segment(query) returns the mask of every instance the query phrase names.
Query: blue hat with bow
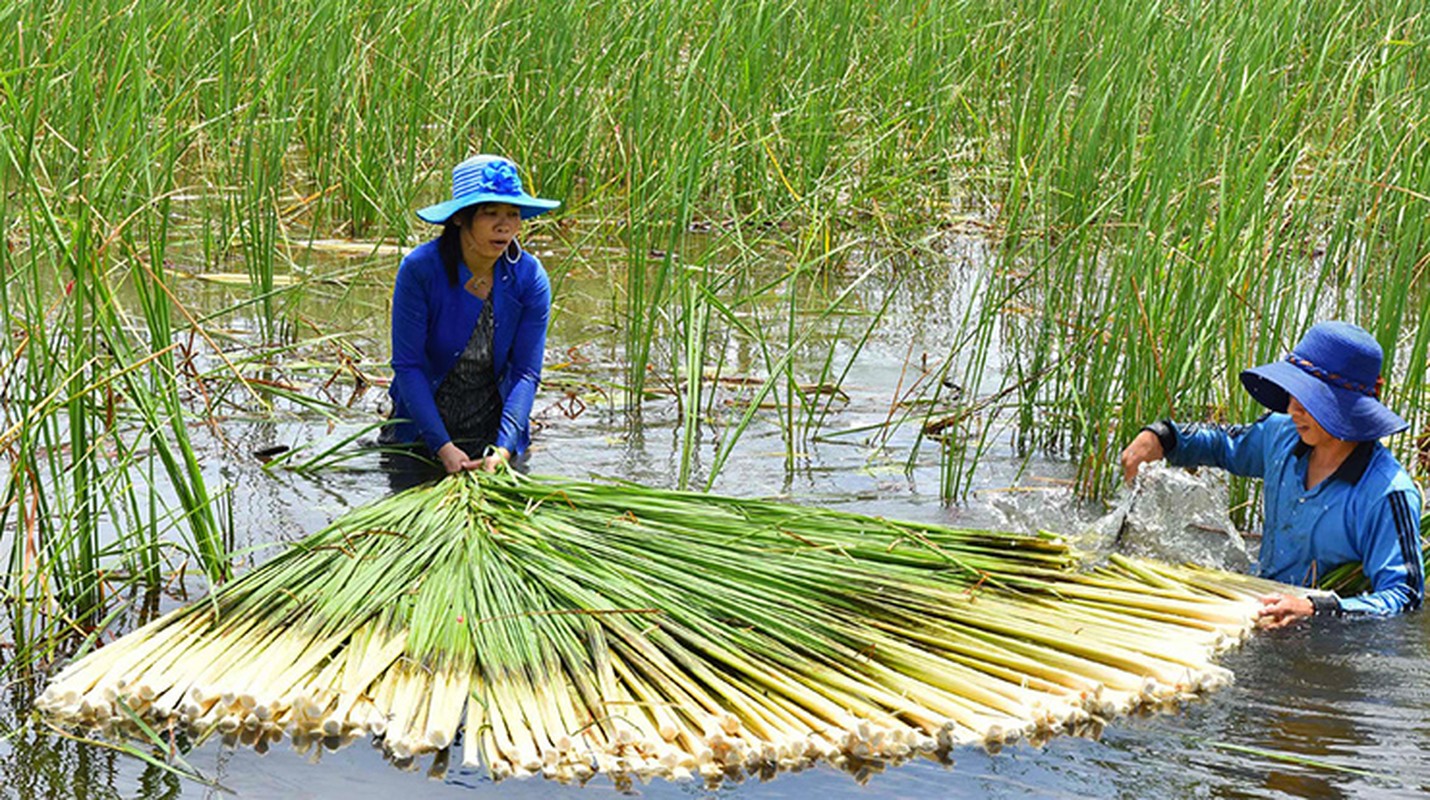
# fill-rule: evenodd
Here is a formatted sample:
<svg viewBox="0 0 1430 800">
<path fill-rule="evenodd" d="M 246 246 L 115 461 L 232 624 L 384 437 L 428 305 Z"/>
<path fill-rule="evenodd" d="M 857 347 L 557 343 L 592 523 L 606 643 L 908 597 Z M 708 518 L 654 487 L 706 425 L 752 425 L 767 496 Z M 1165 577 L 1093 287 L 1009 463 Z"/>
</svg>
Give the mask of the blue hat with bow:
<svg viewBox="0 0 1430 800">
<path fill-rule="evenodd" d="M 469 206 L 484 203 L 505 203 L 520 207 L 522 219 L 534 217 L 561 206 L 559 201 L 534 197 L 525 192 L 515 164 L 510 160 L 496 155 L 475 155 L 454 167 L 452 174 L 452 196 L 449 200 L 418 210 L 417 215 L 426 222 L 442 225 L 456 212 Z"/>
<path fill-rule="evenodd" d="M 1313 326 L 1290 353 L 1282 360 L 1243 371 L 1240 376 L 1243 385 L 1255 400 L 1272 411 L 1286 412 L 1290 397 L 1295 397 L 1318 424 L 1334 437 L 1348 441 L 1371 441 L 1406 430 L 1409 424 L 1380 401 L 1383 352 L 1377 340 L 1367 331 L 1355 325 L 1339 321 L 1326 321 Z"/>
</svg>

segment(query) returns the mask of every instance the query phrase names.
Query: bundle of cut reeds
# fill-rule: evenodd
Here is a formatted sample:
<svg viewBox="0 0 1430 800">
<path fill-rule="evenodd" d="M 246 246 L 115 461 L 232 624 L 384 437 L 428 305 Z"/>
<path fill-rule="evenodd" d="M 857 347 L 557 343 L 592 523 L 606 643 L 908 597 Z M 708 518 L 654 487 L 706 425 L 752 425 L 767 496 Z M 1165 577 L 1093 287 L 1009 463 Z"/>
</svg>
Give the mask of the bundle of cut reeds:
<svg viewBox="0 0 1430 800">
<path fill-rule="evenodd" d="M 1118 558 L 1091 570 L 1057 537 L 963 530 L 755 500 L 523 476 L 463 474 L 405 492 L 351 513 L 203 600 L 158 619 L 69 665 L 43 694 L 39 707 L 69 724 L 122 727 L 137 718 L 263 746 L 280 739 L 337 744 L 372 734 L 398 759 L 450 747 L 464 729 L 465 763 L 485 765 L 494 777 L 535 775 L 578 781 L 593 775 L 715 779 L 799 767 L 821 758 L 850 768 L 939 752 L 957 744 L 1075 732 L 1137 707 L 1165 703 L 1221 685 L 1231 677 L 1212 658 L 1248 633 L 1257 594 L 1287 588 L 1239 575 Z"/>
</svg>

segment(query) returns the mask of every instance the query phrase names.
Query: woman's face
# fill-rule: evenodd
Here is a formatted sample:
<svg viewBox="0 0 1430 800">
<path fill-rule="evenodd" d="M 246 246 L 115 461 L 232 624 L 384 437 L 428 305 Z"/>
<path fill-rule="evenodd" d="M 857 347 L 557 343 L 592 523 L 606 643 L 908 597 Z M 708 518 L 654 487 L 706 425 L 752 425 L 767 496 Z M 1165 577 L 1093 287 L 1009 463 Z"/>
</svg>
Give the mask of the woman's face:
<svg viewBox="0 0 1430 800">
<path fill-rule="evenodd" d="M 468 222 L 460 227 L 464 254 L 486 262 L 495 262 L 520 232 L 522 222 L 520 207 L 505 203 L 484 203 L 476 206 Z"/>
<path fill-rule="evenodd" d="M 1313 418 L 1307 410 L 1294 396 L 1289 399 L 1287 412 L 1292 418 L 1302 441 L 1309 446 L 1315 447 L 1335 439 Z"/>
</svg>

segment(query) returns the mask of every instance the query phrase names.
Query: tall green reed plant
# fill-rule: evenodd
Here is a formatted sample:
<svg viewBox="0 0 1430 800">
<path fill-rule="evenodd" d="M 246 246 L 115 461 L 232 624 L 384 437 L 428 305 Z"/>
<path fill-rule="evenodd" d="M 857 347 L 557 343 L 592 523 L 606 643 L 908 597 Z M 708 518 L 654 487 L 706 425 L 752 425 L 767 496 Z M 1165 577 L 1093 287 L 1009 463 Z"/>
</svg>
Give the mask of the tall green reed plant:
<svg viewBox="0 0 1430 800">
<path fill-rule="evenodd" d="M 955 310 L 969 328 L 948 360 L 971 392 L 962 434 L 942 439 L 946 495 L 958 496 L 1006 423 L 1019 452 L 1055 452 L 1077 460 L 1088 492 L 1106 489 L 1119 442 L 1150 416 L 1240 417 L 1252 409 L 1234 389 L 1237 368 L 1284 347 L 1312 318 L 1336 313 L 1366 322 L 1394 352 L 1392 392 L 1421 426 L 1427 341 L 1422 325 L 1425 151 L 1424 31 L 1409 0 L 1279 0 L 1251 9 L 1180 2 L 1080 4 L 1031 0 L 979 5 L 953 0 L 900 0 L 875 6 L 760 0 L 714 3 L 491 3 L 475 9 L 440 4 L 200 0 L 181 15 L 153 0 L 106 0 L 83 8 L 49 1 L 0 8 L 0 43 L 19 66 L 4 73 L 7 191 L 35 181 L 6 220 L 30 216 L 42 198 L 60 211 L 62 230 L 83 206 L 101 240 L 120 226 L 158 278 L 132 271 L 133 291 L 162 295 L 162 260 L 179 252 L 153 240 L 194 235 L 203 245 L 203 269 L 242 260 L 251 303 L 221 315 L 276 343 L 290 327 L 282 277 L 305 270 L 275 255 L 279 242 L 330 235 L 411 240 L 411 208 L 445 194 L 448 167 L 475 150 L 515 156 L 536 190 L 566 199 L 570 219 L 623 224 L 627 281 L 619 309 L 631 409 L 638 410 L 652 374 L 684 383 L 681 413 L 692 423 L 712 399 L 690 370 L 725 369 L 708 343 L 749 335 L 727 319 L 758 289 L 714 263 L 692 271 L 691 223 L 729 231 L 776 225 L 778 246 L 802 252 L 775 293 L 787 302 L 752 333 L 782 331 L 761 350 L 788 454 L 826 414 L 796 390 L 804 369 L 830 374 L 826 355 L 791 333 L 804 308 L 796 284 L 820 278 L 824 257 L 869 234 L 897 240 L 959 215 L 978 213 L 1001 245 L 975 308 Z M 117 239 L 100 270 L 110 275 L 129 254 Z M 90 422 L 79 426 L 56 440 L 93 442 Z M 679 447 L 689 454 L 701 436 L 688 424 Z M 750 271 L 762 258 L 739 256 L 732 268 Z M 49 249 L 34 264 L 60 269 Z M 162 346 L 158 329 L 138 355 Z M 178 370 L 160 356 L 155 372 Z"/>
<path fill-rule="evenodd" d="M 98 625 L 106 610 L 110 580 L 136 580 L 156 587 L 159 540 L 173 530 L 187 531 L 183 545 L 212 581 L 228 574 L 222 535 L 188 431 L 167 301 L 162 294 L 169 188 L 184 149 L 182 134 L 159 140 L 147 136 L 145 126 L 167 127 L 161 88 L 149 79 L 147 42 L 137 37 L 105 38 L 105 24 L 119 28 L 135 19 L 90 20 L 58 15 L 43 29 L 49 49 L 35 54 L 39 67 L 7 77 L 0 98 L 9 124 L 0 129 L 0 163 L 5 164 L 7 244 L 0 256 L 4 330 L 3 361 L 10 366 L 2 448 L 7 468 L 0 511 L 0 529 L 10 532 L 6 571 L 0 586 L 12 615 L 10 628 L 19 652 L 35 654 L 52 647 L 49 635 Z M 49 108 L 36 88 L 47 79 L 45 70 L 59 70 L 81 95 L 102 98 L 98 107 Z M 116 288 L 130 272 L 137 275 L 143 323 L 138 326 L 116 299 Z M 156 458 L 163 466 L 164 481 L 143 485 L 155 473 L 143 460 Z M 177 495 L 177 512 L 161 497 Z M 104 69 L 96 56 L 103 51 L 111 60 Z"/>
<path fill-rule="evenodd" d="M 1002 208 L 1004 276 L 989 288 L 980 327 L 1000 329 L 1001 356 L 1012 363 L 1003 385 L 1016 387 L 1016 427 L 1026 447 L 1051 447 L 1076 457 L 1085 489 L 1095 494 L 1110 485 L 1116 453 L 1140 425 L 1155 417 L 1239 419 L 1254 413 L 1234 378 L 1242 366 L 1282 354 L 1312 320 L 1336 315 L 1360 321 L 1406 357 L 1394 361 L 1408 397 L 1421 398 L 1426 353 L 1420 327 L 1425 287 L 1414 266 L 1423 259 L 1426 200 L 1408 181 L 1424 175 L 1424 139 L 1413 134 L 1430 115 L 1426 91 L 1411 77 L 1426 64 L 1423 33 L 1415 39 L 1415 11 L 1407 4 L 1289 0 L 1255 8 L 1049 4 L 1030 7 L 1022 29 L 1031 41 L 996 66 L 1009 91 L 990 95 L 983 109 L 1007 152 L 1008 186 Z"/>
</svg>

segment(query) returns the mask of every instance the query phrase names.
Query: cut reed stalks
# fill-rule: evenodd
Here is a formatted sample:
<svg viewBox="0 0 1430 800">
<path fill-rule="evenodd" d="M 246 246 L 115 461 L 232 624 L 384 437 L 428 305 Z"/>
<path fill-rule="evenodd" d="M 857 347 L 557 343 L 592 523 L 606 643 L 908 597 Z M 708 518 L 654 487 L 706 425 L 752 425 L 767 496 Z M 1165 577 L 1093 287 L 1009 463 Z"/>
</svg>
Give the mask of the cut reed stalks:
<svg viewBox="0 0 1430 800">
<path fill-rule="evenodd" d="M 796 768 L 820 759 L 848 767 L 936 754 L 952 746 L 1073 732 L 1137 708 L 1175 702 L 1218 687 L 1231 677 L 1213 658 L 1250 632 L 1256 595 L 1270 586 L 1219 572 L 1120 559 L 1088 572 L 1068 544 L 1054 537 L 957 529 L 713 495 L 520 476 L 465 474 L 410 490 L 353 512 L 249 574 L 83 658 L 58 675 L 36 705 L 67 724 L 123 729 L 130 711 L 139 718 L 267 742 L 286 734 L 299 744 L 377 736 L 393 758 L 406 759 L 447 748 L 465 736 L 465 763 L 484 766 L 496 778 L 542 775 L 565 782 L 593 776 L 715 780 Z"/>
</svg>

